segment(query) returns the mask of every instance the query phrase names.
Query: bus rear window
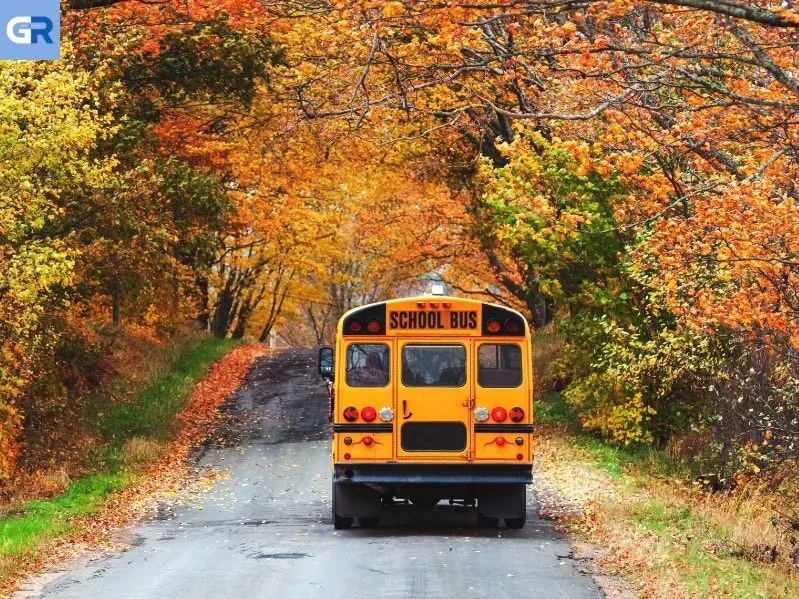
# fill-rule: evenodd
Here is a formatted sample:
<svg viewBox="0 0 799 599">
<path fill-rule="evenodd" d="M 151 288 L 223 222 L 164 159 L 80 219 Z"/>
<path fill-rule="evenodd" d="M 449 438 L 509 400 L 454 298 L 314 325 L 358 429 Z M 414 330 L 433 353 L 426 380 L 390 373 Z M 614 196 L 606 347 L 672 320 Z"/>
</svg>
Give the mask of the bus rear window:
<svg viewBox="0 0 799 599">
<path fill-rule="evenodd" d="M 478 384 L 484 388 L 509 388 L 518 387 L 522 382 L 521 359 L 521 350 L 519 346 L 514 344 L 482 344 L 478 350 Z"/>
<path fill-rule="evenodd" d="M 402 355 L 402 384 L 407 387 L 460 387 L 465 384 L 466 376 L 466 352 L 464 346 L 446 346 L 442 345 L 428 346 L 415 345 L 403 347 Z"/>
<path fill-rule="evenodd" d="M 389 347 L 385 344 L 350 344 L 347 349 L 346 372 L 346 384 L 351 387 L 385 387 L 389 382 L 390 365 L 389 354 Z"/>
</svg>

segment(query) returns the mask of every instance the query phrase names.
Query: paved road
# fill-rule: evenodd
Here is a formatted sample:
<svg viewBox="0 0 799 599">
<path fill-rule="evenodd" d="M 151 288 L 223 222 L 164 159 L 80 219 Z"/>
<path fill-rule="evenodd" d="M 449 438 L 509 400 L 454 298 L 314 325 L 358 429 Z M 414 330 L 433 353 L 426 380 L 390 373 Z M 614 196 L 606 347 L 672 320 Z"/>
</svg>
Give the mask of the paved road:
<svg viewBox="0 0 799 599">
<path fill-rule="evenodd" d="M 135 542 L 128 551 L 107 554 L 47 582 L 39 596 L 50 598 L 198 598 L 207 597 L 278 598 L 395 598 L 516 597 L 574 599 L 603 596 L 591 580 L 578 572 L 567 542 L 553 530 L 552 523 L 539 519 L 533 498 L 528 508 L 528 524 L 522 531 L 476 529 L 474 511 L 439 507 L 421 511 L 397 509 L 386 515 L 379 529 L 334 531 L 330 516 L 330 447 L 324 386 L 316 375 L 313 351 L 288 351 L 260 361 L 231 403 L 232 420 L 224 447 L 209 448 L 200 461 L 229 472 L 230 478 L 221 481 L 192 504 L 159 511 L 159 517 L 141 524 L 134 530 Z"/>
</svg>

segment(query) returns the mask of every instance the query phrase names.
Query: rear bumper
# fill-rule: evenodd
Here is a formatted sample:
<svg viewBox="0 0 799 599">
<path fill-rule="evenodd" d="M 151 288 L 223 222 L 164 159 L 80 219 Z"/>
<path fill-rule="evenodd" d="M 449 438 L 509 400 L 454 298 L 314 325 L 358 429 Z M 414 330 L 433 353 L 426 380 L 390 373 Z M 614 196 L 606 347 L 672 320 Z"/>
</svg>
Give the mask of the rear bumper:
<svg viewBox="0 0 799 599">
<path fill-rule="evenodd" d="M 527 484 L 532 482 L 532 464 L 458 464 L 356 463 L 334 464 L 334 482 L 338 484 L 405 485 L 415 485 L 492 484 Z"/>
</svg>

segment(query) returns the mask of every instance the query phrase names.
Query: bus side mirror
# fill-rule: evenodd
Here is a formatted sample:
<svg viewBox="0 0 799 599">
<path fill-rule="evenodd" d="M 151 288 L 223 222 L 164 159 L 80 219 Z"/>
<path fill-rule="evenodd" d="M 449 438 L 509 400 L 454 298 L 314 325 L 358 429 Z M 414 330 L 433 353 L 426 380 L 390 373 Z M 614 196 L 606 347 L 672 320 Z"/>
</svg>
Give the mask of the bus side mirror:
<svg viewBox="0 0 799 599">
<path fill-rule="evenodd" d="M 318 371 L 321 376 L 332 380 L 334 375 L 334 352 L 333 348 L 327 347 L 323 347 L 319 349 Z"/>
</svg>

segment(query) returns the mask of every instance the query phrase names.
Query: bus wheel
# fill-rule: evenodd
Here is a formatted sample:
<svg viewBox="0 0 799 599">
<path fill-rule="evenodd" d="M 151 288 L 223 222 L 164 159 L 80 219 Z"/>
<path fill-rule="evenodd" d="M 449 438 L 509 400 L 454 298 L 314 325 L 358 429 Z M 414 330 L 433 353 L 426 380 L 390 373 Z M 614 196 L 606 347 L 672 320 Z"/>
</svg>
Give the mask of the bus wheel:
<svg viewBox="0 0 799 599">
<path fill-rule="evenodd" d="M 355 519 L 351 517 L 346 517 L 338 516 L 334 511 L 333 515 L 334 529 L 338 530 L 349 529 L 352 525 Z"/>
<path fill-rule="evenodd" d="M 522 485 L 518 485 L 515 505 L 518 506 L 520 516 L 516 517 L 504 517 L 505 524 L 508 529 L 521 529 L 525 526 L 527 509 L 526 508 L 526 486 Z"/>
<path fill-rule="evenodd" d="M 375 517 L 364 517 L 360 516 L 359 519 L 359 524 L 360 528 L 370 529 L 378 527 L 379 523 L 379 516 Z"/>
<path fill-rule="evenodd" d="M 337 530 L 349 529 L 353 524 L 355 518 L 339 516 L 337 512 L 337 494 L 335 484 L 333 484 L 332 491 L 332 516 L 334 527 Z"/>
<path fill-rule="evenodd" d="M 495 528 L 498 524 L 500 518 L 486 516 L 478 512 L 477 517 L 477 524 L 478 528 Z"/>
</svg>

